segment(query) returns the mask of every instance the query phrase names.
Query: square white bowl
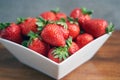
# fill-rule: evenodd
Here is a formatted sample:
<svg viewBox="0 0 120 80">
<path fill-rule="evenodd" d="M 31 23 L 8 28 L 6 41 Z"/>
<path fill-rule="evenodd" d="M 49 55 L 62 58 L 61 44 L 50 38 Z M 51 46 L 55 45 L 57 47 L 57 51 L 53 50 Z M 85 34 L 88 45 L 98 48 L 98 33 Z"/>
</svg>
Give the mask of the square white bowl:
<svg viewBox="0 0 120 80">
<path fill-rule="evenodd" d="M 56 79 L 58 79 L 62 78 L 73 70 L 93 57 L 98 50 L 110 36 L 111 34 L 111 33 L 109 34 L 105 34 L 102 36 L 96 39 L 85 46 L 79 50 L 71 56 L 62 62 L 60 63 L 59 64 L 49 59 L 48 58 L 41 55 L 36 52 L 25 47 L 21 45 L 15 43 L 8 40 L 7 40 L 0 38 L 0 43 L 2 43 L 13 55 L 14 56 L 21 62 L 31 67 L 48 75 Z"/>
</svg>

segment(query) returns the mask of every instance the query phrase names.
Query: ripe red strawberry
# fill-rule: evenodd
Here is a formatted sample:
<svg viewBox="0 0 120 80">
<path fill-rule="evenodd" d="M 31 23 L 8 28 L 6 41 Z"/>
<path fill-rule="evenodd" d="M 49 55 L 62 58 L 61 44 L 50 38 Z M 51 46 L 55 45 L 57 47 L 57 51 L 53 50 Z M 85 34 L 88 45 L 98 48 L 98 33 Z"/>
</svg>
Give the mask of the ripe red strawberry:
<svg viewBox="0 0 120 80">
<path fill-rule="evenodd" d="M 55 49 L 50 49 L 50 51 L 48 53 L 48 58 L 51 59 L 51 60 L 56 62 L 58 63 L 62 62 L 58 59 L 60 58 L 55 58 L 54 53 L 53 55 L 53 50 Z"/>
<path fill-rule="evenodd" d="M 37 19 L 36 18 L 32 18 L 30 17 L 26 19 L 19 24 L 20 28 L 21 26 L 22 33 L 23 35 L 27 35 L 30 31 L 37 32 L 37 24 L 36 26 Z"/>
<path fill-rule="evenodd" d="M 48 51 L 48 58 L 58 63 L 62 62 L 64 60 L 68 57 L 69 57 L 69 55 L 67 47 L 59 47 L 55 48 L 50 49 L 49 53 Z"/>
<path fill-rule="evenodd" d="M 62 18 L 66 20 L 67 19 L 67 15 L 65 13 L 59 12 L 60 13 L 56 13 L 56 19 L 59 20 Z"/>
<path fill-rule="evenodd" d="M 93 36 L 87 33 L 82 33 L 84 34 L 80 34 L 78 37 L 77 35 L 76 42 L 78 44 L 79 48 L 81 48 L 90 42 L 94 40 Z"/>
<path fill-rule="evenodd" d="M 46 20 L 53 21 L 57 20 L 56 19 L 56 16 L 53 12 L 49 11 L 45 12 L 44 12 L 39 15 Z"/>
<path fill-rule="evenodd" d="M 74 23 L 67 22 L 69 32 L 69 36 L 70 36 L 74 39 L 78 36 L 80 32 L 80 28 L 79 25 L 78 25 Z"/>
<path fill-rule="evenodd" d="M 75 52 L 79 50 L 79 46 L 74 42 L 72 41 L 72 37 L 71 36 L 66 40 L 66 44 L 68 48 L 69 55 L 71 55 L 75 53 Z"/>
<path fill-rule="evenodd" d="M 74 54 L 75 52 L 79 50 L 79 46 L 74 42 L 73 41 L 71 45 L 68 50 L 68 51 L 70 55 Z"/>
<path fill-rule="evenodd" d="M 75 8 L 75 10 L 74 8 L 70 14 L 71 17 L 76 18 L 77 18 L 80 25 L 82 26 L 86 20 L 90 20 L 91 19 L 90 15 L 92 14 L 92 11 L 88 10 L 85 8 Z"/>
<path fill-rule="evenodd" d="M 27 42 L 27 47 L 45 56 L 47 56 L 48 51 L 50 47 L 49 46 L 49 45 L 44 42 L 41 40 L 40 40 L 38 35 L 32 32 L 31 32 L 27 35 L 30 36 L 30 39 L 28 43 Z"/>
<path fill-rule="evenodd" d="M 51 10 L 56 16 L 56 20 L 65 19 L 66 20 L 67 19 L 67 15 L 64 13 L 59 11 L 61 10 L 58 8 L 54 9 L 56 10 Z"/>
<path fill-rule="evenodd" d="M 86 21 L 87 22 L 83 25 L 83 29 L 88 33 L 92 35 L 96 38 L 106 33 L 106 28 L 107 30 L 108 25 L 107 21 L 102 19 L 93 19 Z M 113 25 L 108 26 L 111 27 Z"/>
<path fill-rule="evenodd" d="M 0 26 L 2 30 L 1 31 L 1 37 L 6 39 L 20 44 L 22 41 L 21 30 L 19 26 L 14 23 L 10 23 L 8 24 L 7 22 L 7 25 L 3 23 L 1 23 Z"/>
<path fill-rule="evenodd" d="M 44 29 L 43 29 L 41 33 L 41 37 L 42 37 L 44 41 L 54 46 L 65 46 L 65 40 L 60 28 L 61 27 L 56 24 L 49 24 L 47 25 L 46 25 Z"/>
</svg>

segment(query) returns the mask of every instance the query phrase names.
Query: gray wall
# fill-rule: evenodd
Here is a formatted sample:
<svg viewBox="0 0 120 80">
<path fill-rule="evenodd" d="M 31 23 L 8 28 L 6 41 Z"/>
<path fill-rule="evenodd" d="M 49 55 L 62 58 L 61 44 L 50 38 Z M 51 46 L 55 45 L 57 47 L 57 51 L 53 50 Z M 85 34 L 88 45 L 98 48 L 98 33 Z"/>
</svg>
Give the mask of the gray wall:
<svg viewBox="0 0 120 80">
<path fill-rule="evenodd" d="M 115 28 L 118 29 L 120 29 L 120 0 L 0 0 L 0 22 L 11 22 L 16 21 L 16 18 L 19 17 L 23 17 L 34 16 L 32 17 L 38 16 L 41 12 L 56 8 L 57 7 L 59 7 L 63 12 L 67 13 L 68 16 L 70 12 L 73 8 L 78 7 L 86 7 L 90 9 L 93 9 L 94 11 L 93 17 L 99 18 L 103 18 L 109 21 L 111 21 L 115 24 Z"/>
</svg>

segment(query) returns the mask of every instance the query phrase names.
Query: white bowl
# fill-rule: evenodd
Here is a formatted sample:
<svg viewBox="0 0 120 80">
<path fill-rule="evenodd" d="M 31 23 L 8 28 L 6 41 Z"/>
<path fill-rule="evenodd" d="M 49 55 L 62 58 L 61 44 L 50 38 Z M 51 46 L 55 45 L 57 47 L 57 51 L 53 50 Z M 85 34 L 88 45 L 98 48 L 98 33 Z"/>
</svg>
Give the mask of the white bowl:
<svg viewBox="0 0 120 80">
<path fill-rule="evenodd" d="M 7 40 L 0 38 L 0 42 L 16 57 L 19 61 L 31 67 L 48 75 L 56 79 L 59 79 L 63 77 L 79 66 L 87 61 L 92 58 L 99 48 L 103 45 L 106 40 L 110 37 L 111 33 L 109 34 L 105 34 L 102 36 L 96 39 L 88 44 L 71 56 L 64 61 L 60 63 L 59 64 L 39 54 L 38 53 L 23 46 L 15 43 L 8 40 Z"/>
</svg>

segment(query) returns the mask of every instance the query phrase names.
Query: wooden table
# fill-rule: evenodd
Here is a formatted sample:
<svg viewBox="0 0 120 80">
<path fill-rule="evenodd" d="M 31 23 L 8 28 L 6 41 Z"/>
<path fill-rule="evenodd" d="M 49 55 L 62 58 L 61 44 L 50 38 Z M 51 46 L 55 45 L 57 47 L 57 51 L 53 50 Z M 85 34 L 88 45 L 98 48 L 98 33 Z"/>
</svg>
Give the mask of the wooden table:
<svg viewBox="0 0 120 80">
<path fill-rule="evenodd" d="M 113 33 L 113 34 L 109 39 L 96 54 L 92 59 L 81 66 L 80 66 L 76 69 L 60 80 L 120 80 L 120 30 L 118 30 Z M 9 51 L 7 51 L 0 43 L 0 80 L 54 80 L 54 79 L 46 75 L 31 68 L 19 62 L 15 57 L 11 55 Z"/>
</svg>

